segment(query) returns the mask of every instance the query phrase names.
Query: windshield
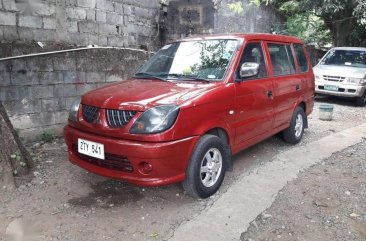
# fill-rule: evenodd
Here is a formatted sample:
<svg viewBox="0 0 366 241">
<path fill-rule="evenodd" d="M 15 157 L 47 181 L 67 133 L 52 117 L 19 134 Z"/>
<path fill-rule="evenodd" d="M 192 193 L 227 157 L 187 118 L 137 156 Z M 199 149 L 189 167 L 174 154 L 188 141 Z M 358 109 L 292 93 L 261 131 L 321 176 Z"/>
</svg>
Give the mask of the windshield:
<svg viewBox="0 0 366 241">
<path fill-rule="evenodd" d="M 366 51 L 358 50 L 331 50 L 323 59 L 320 64 L 325 65 L 332 65 L 345 66 L 358 67 L 365 68 L 366 66 Z"/>
<path fill-rule="evenodd" d="M 169 79 L 208 80 L 214 80 L 218 81 L 223 79 L 233 55 L 237 48 L 238 44 L 238 40 L 219 39 L 221 40 L 188 41 L 186 42 L 179 42 L 167 45 L 160 50 L 146 63 L 141 67 L 135 77 L 157 77 Z"/>
</svg>

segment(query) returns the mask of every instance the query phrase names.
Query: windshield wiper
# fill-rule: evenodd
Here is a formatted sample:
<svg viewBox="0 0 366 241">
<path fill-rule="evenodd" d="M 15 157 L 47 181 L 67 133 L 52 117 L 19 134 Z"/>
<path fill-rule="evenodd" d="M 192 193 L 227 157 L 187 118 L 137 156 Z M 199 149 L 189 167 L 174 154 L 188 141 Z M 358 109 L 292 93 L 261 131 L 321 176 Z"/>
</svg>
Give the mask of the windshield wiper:
<svg viewBox="0 0 366 241">
<path fill-rule="evenodd" d="M 169 73 L 171 74 L 165 74 L 166 78 L 172 77 L 180 79 L 184 79 L 198 81 L 210 83 L 211 81 L 207 79 L 196 77 L 198 76 L 188 75 L 173 73 Z"/>
<path fill-rule="evenodd" d="M 167 81 L 167 79 L 165 79 L 156 75 L 151 74 L 146 72 L 140 72 L 138 73 L 137 73 L 133 76 L 136 78 L 147 78 L 156 79 L 164 81 Z"/>
</svg>

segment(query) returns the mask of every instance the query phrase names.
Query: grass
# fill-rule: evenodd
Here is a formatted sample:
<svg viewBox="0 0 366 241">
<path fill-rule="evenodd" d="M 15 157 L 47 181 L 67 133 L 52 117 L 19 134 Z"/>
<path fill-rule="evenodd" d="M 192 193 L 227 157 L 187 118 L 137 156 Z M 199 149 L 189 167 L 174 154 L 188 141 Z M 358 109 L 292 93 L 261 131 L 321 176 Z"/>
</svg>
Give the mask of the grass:
<svg viewBox="0 0 366 241">
<path fill-rule="evenodd" d="M 46 143 L 50 143 L 51 142 L 55 139 L 55 135 L 53 133 L 46 131 L 42 133 L 41 136 L 41 140 Z"/>
</svg>

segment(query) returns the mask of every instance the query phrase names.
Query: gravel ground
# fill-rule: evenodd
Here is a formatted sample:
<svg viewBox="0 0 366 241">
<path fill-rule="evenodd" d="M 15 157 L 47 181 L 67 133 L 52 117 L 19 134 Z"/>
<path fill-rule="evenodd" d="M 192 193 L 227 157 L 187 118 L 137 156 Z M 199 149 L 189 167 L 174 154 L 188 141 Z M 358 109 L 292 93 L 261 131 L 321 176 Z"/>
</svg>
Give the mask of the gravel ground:
<svg viewBox="0 0 366 241">
<path fill-rule="evenodd" d="M 366 240 L 366 140 L 363 143 L 356 145 L 334 155 L 320 164 L 312 167 L 299 175 L 297 179 L 286 186 L 278 195 L 273 205 L 254 220 L 246 232 L 242 234 L 241 241 L 289 240 L 288 241 L 298 240 L 323 241 Z"/>
<path fill-rule="evenodd" d="M 238 154 L 234 158 L 234 172 L 228 172 L 219 193 L 206 200 L 195 200 L 184 194 L 182 187 L 178 184 L 156 188 L 144 188 L 131 185 L 127 183 L 110 180 L 87 172 L 67 162 L 66 147 L 61 139 L 51 143 L 42 144 L 37 143 L 29 148 L 36 161 L 33 179 L 29 183 L 25 180 L 15 193 L 4 188 L 0 188 L 0 241 L 5 240 L 6 228 L 19 230 L 22 225 L 28 227 L 26 232 L 35 233 L 42 240 L 84 241 L 88 240 L 167 240 L 181 223 L 188 221 L 212 205 L 237 179 L 269 161 L 277 154 L 293 147 L 283 142 L 279 136 L 275 136 Z M 319 139 L 323 137 L 363 123 L 366 119 L 366 108 L 355 107 L 352 102 L 331 98 L 318 98 L 315 105 L 313 114 L 309 117 L 309 128 L 305 133 L 302 145 Z M 318 120 L 318 109 L 320 103 L 330 103 L 334 105 L 334 120 L 329 122 Z"/>
</svg>

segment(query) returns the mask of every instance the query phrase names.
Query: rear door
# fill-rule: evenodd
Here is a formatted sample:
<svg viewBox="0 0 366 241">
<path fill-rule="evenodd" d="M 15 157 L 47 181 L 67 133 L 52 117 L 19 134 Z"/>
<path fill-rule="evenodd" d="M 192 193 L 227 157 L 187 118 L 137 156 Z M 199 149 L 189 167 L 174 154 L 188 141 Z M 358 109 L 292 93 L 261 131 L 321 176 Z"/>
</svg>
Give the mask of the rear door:
<svg viewBox="0 0 366 241">
<path fill-rule="evenodd" d="M 313 101 L 315 88 L 314 77 L 309 57 L 307 56 L 306 51 L 303 45 L 301 44 L 293 44 L 293 48 L 295 53 L 295 58 L 297 65 L 297 72 L 301 79 L 303 90 L 302 88 L 302 93 L 307 106 L 306 107 L 306 111 L 308 115 L 312 110 L 313 108 Z"/>
<path fill-rule="evenodd" d="M 295 106 L 298 100 L 298 98 L 303 87 L 301 81 L 300 75 L 296 74 L 296 67 L 294 58 L 292 45 L 288 43 L 268 42 L 267 45 L 268 51 L 270 56 L 271 68 L 270 74 L 273 81 L 274 95 L 274 128 L 277 128 L 286 125 L 290 122 L 293 112 Z"/>
<path fill-rule="evenodd" d="M 235 144 L 241 146 L 247 141 L 267 132 L 268 132 L 272 129 L 273 119 L 273 97 L 272 93 L 273 89 L 273 82 L 268 76 L 267 60 L 263 48 L 263 42 L 259 41 L 252 41 L 247 43 L 243 52 L 240 63 L 235 75 L 236 99 L 236 123 L 235 127 L 236 133 L 236 137 Z M 240 77 L 240 66 L 245 62 L 257 62 L 260 66 L 258 75 L 252 77 L 244 78 L 244 79 Z"/>
</svg>

